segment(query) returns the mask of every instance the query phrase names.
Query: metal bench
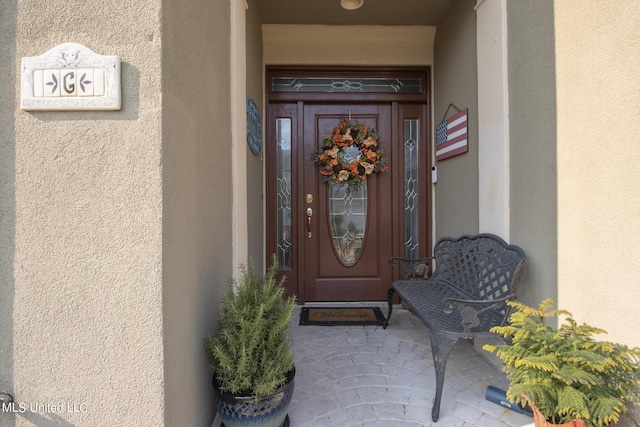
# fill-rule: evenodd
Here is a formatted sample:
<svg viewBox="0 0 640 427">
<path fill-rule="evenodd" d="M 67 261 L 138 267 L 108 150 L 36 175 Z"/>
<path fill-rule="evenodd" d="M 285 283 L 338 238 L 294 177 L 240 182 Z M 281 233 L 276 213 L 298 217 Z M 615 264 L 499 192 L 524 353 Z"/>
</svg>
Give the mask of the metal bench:
<svg viewBox="0 0 640 427">
<path fill-rule="evenodd" d="M 433 357 L 436 374 L 436 394 L 432 411 L 433 422 L 438 421 L 447 359 L 452 349 L 460 339 L 472 339 L 476 336 L 492 335 L 489 328 L 506 323 L 509 315 L 506 302 L 515 297 L 515 287 L 522 273 L 525 260 L 524 250 L 516 246 L 509 245 L 500 237 L 487 233 L 475 235 L 467 235 L 456 238 L 444 237 L 435 244 L 433 257 L 414 260 L 395 257 L 389 260 L 390 264 L 402 266 L 405 279 L 393 282 L 388 292 L 388 314 L 384 324 L 386 329 L 392 313 L 392 299 L 396 292 L 404 303 L 429 329 Z M 413 270 L 422 273 L 429 260 L 435 260 L 435 269 L 429 278 L 408 278 Z"/>
</svg>

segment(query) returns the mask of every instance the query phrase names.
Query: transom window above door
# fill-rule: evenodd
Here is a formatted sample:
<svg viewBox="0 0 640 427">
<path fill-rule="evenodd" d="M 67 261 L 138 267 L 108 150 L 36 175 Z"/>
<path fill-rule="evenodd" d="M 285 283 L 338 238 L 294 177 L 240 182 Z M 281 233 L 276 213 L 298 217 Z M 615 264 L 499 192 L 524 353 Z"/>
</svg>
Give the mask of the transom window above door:
<svg viewBox="0 0 640 427">
<path fill-rule="evenodd" d="M 323 78 L 309 77 L 274 77 L 272 80 L 272 92 L 278 92 L 337 93 L 357 92 L 364 93 L 411 93 L 418 94 L 423 93 L 423 82 L 421 78 L 352 78 L 330 77 Z"/>
<path fill-rule="evenodd" d="M 327 100 L 336 100 L 345 101 L 349 99 L 362 101 L 367 100 L 376 101 L 427 102 L 430 84 L 429 74 L 424 67 L 366 67 L 362 68 L 301 66 L 294 67 L 288 66 L 271 66 L 267 68 L 266 82 L 267 96 L 272 100 L 318 100 L 318 97 L 323 97 Z"/>
</svg>

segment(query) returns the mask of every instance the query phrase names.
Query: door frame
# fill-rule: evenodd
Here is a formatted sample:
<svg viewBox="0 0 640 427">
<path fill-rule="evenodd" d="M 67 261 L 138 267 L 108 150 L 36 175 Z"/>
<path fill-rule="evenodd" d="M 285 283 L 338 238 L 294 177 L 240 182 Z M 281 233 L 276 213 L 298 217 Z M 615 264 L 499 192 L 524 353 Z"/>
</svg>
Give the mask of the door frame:
<svg viewBox="0 0 640 427">
<path fill-rule="evenodd" d="M 420 171 L 419 188 L 420 212 L 425 213 L 420 216 L 420 242 L 419 257 L 431 256 L 433 207 L 432 200 L 431 168 L 433 161 L 432 127 L 430 109 L 430 67 L 403 67 L 295 66 L 278 66 L 266 66 L 266 110 L 264 151 L 265 155 L 265 260 L 269 266 L 277 244 L 275 215 L 276 207 L 276 183 L 269 180 L 276 169 L 275 150 L 270 146 L 275 120 L 272 111 L 279 108 L 296 118 L 292 126 L 292 140 L 303 141 L 303 110 L 305 102 L 338 104 L 375 103 L 387 103 L 391 104 L 392 144 L 399 146 L 403 136 L 402 122 L 406 118 L 418 117 L 425 125 L 420 127 L 420 139 L 426 149 L 421 150 L 421 162 L 424 166 Z M 419 78 L 423 83 L 420 93 L 300 92 L 279 92 L 273 90 L 272 82 L 275 77 L 327 77 L 353 79 L 370 77 L 381 78 Z M 293 244 L 298 247 L 292 258 L 292 269 L 278 269 L 278 275 L 286 278 L 285 285 L 288 294 L 297 294 L 300 305 L 305 302 L 304 278 L 300 252 L 306 236 L 300 224 L 299 229 L 292 228 Z M 403 207 L 400 202 L 391 207 L 398 234 L 392 243 L 393 256 L 404 256 L 404 245 L 403 236 L 404 224 Z M 401 155 L 394 155 L 389 164 L 393 182 L 399 184 L 392 190 L 399 201 L 404 169 Z M 303 197 L 292 197 L 292 215 L 297 215 L 304 206 Z M 402 272 L 393 270 L 393 278 L 399 278 Z M 303 159 L 293 157 L 292 162 L 300 163 Z M 294 181 L 291 194 L 298 192 Z M 381 301 L 386 295 L 381 295 Z"/>
</svg>

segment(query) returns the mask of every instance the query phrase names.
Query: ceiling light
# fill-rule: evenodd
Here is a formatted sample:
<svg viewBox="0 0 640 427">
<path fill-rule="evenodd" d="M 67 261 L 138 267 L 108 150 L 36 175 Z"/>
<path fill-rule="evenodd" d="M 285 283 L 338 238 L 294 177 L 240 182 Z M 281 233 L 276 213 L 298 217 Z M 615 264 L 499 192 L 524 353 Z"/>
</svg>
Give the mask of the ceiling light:
<svg viewBox="0 0 640 427">
<path fill-rule="evenodd" d="M 341 0 L 340 3 L 343 8 L 347 10 L 354 10 L 359 8 L 363 5 L 364 1 L 365 0 Z"/>
</svg>

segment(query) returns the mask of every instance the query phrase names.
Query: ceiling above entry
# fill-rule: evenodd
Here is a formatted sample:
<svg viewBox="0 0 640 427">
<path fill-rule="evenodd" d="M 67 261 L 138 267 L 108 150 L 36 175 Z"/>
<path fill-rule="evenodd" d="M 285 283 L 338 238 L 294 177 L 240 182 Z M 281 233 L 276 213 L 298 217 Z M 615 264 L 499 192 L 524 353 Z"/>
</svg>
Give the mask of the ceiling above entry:
<svg viewBox="0 0 640 427">
<path fill-rule="evenodd" d="M 254 0 L 264 24 L 332 25 L 379 25 L 396 26 L 400 25 L 417 26 L 437 26 L 442 18 L 451 7 L 455 0 L 365 0 L 361 6 L 353 10 L 347 10 L 341 6 L 341 0 Z M 347 2 L 353 4 L 353 0 Z"/>
</svg>

